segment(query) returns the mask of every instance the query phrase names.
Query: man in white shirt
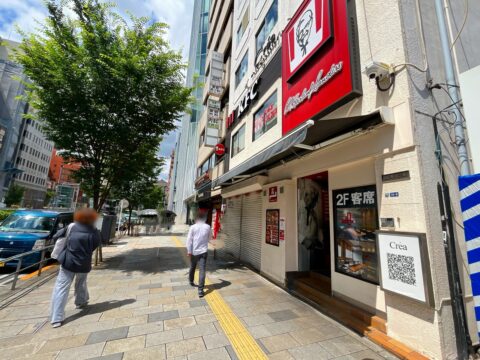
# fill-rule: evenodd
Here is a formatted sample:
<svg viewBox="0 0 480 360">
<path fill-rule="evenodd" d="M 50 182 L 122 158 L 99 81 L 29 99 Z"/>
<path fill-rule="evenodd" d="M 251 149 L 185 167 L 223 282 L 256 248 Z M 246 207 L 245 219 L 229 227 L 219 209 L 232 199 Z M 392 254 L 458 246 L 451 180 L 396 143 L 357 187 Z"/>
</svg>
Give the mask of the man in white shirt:
<svg viewBox="0 0 480 360">
<path fill-rule="evenodd" d="M 204 297 L 204 289 L 206 273 L 206 267 L 208 252 L 208 245 L 211 238 L 211 227 L 206 223 L 204 218 L 201 214 L 196 217 L 196 223 L 191 226 L 188 234 L 186 246 L 188 255 L 191 260 L 191 264 L 189 274 L 189 281 L 191 286 L 196 286 L 194 283 L 194 278 L 196 270 L 197 264 L 199 265 L 199 276 L 198 293 L 200 298 Z"/>
</svg>

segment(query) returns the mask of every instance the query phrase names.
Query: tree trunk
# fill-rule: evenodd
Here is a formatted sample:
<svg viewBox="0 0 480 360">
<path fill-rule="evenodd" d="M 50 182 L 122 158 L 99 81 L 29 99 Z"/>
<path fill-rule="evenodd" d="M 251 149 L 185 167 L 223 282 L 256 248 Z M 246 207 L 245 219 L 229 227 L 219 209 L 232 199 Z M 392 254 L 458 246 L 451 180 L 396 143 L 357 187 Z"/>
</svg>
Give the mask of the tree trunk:
<svg viewBox="0 0 480 360">
<path fill-rule="evenodd" d="M 132 228 L 131 219 L 133 208 L 131 205 L 128 207 L 129 211 L 128 226 L 128 235 L 131 236 L 131 230 Z"/>
</svg>

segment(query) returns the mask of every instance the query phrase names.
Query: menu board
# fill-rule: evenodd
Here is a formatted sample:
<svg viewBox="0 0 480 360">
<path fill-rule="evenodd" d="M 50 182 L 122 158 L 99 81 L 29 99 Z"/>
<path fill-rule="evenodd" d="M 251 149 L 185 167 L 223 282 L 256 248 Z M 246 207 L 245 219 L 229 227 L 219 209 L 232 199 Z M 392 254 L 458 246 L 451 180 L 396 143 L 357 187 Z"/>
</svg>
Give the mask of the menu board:
<svg viewBox="0 0 480 360">
<path fill-rule="evenodd" d="M 280 242 L 279 234 L 280 226 L 280 210 L 277 209 L 273 210 L 269 209 L 270 210 L 266 210 L 266 243 L 271 245 L 278 246 Z"/>
</svg>

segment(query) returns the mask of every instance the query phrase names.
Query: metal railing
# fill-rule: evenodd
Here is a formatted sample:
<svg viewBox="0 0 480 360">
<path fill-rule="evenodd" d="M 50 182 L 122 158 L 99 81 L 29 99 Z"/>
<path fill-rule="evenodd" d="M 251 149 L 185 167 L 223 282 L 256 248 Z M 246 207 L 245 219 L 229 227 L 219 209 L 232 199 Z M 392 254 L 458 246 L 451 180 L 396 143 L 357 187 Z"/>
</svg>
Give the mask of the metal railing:
<svg viewBox="0 0 480 360">
<path fill-rule="evenodd" d="M 53 250 L 54 245 L 50 245 L 45 247 L 27 252 L 4 259 L 0 260 L 0 267 L 2 267 L 13 261 L 18 261 L 16 267 L 16 271 L 8 275 L 4 278 L 2 278 L 2 282 L 13 277 L 13 281 L 12 283 L 11 290 L 15 290 L 18 279 L 20 272 L 27 270 L 34 267 L 38 266 L 38 276 L 41 276 L 43 265 L 51 259 L 45 257 L 47 250 Z M 22 268 L 23 259 L 28 256 L 32 255 L 37 253 L 41 253 L 40 261 L 30 265 Z"/>
</svg>

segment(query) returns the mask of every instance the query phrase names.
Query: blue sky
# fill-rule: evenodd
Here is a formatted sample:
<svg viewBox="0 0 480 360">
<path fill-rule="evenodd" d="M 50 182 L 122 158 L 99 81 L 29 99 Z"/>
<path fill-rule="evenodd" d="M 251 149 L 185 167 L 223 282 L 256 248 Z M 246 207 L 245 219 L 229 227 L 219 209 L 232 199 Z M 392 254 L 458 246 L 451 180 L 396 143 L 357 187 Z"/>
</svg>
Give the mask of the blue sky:
<svg viewBox="0 0 480 360">
<path fill-rule="evenodd" d="M 137 16 L 148 16 L 156 20 L 164 22 L 170 25 L 170 30 L 168 36 L 173 48 L 182 51 L 185 59 L 187 58 L 188 52 L 191 28 L 191 22 L 194 0 L 115 0 L 120 12 L 124 14 L 127 10 Z M 44 18 L 46 13 L 43 0 L 0 0 L 0 36 L 12 40 L 21 40 L 20 35 L 16 32 L 15 25 L 24 31 L 30 32 L 35 30 L 38 26 L 37 22 Z M 169 158 L 176 141 L 176 134 L 172 133 L 165 137 L 160 150 L 161 156 L 167 157 L 168 160 L 162 174 L 162 179 L 168 177 L 169 162 Z"/>
</svg>

